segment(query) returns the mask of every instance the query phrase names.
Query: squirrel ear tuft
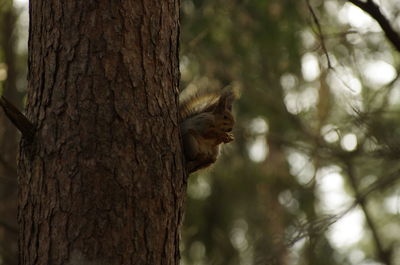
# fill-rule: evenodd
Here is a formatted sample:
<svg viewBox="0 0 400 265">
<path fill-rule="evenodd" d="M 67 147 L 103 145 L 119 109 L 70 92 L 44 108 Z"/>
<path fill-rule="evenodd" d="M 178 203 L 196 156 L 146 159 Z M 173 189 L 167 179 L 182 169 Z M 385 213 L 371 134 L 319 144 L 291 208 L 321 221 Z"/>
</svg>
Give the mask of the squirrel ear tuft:
<svg viewBox="0 0 400 265">
<path fill-rule="evenodd" d="M 231 111 L 232 110 L 233 100 L 234 102 L 234 97 L 231 97 L 233 96 L 228 94 L 224 94 L 219 98 L 218 103 L 215 109 L 215 112 L 221 112 L 227 110 Z"/>
<path fill-rule="evenodd" d="M 225 109 L 232 110 L 233 103 L 238 96 L 238 93 L 233 87 L 229 86 L 225 88 L 224 88 L 223 92 L 221 96 L 221 99 L 223 99 L 225 105 Z"/>
</svg>

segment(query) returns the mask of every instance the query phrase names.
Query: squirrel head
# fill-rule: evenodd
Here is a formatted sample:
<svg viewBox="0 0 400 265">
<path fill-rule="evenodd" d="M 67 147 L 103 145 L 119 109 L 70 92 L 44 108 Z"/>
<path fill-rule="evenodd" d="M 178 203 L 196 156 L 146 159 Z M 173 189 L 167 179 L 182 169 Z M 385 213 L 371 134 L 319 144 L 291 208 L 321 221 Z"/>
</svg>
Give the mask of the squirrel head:
<svg viewBox="0 0 400 265">
<path fill-rule="evenodd" d="M 219 128 L 225 132 L 228 132 L 232 131 L 235 122 L 234 117 L 232 113 L 232 105 L 235 97 L 230 94 L 225 94 L 227 95 L 222 95 L 219 99 L 217 104 L 214 109 L 213 112 L 215 119 L 215 125 L 218 129 Z"/>
</svg>

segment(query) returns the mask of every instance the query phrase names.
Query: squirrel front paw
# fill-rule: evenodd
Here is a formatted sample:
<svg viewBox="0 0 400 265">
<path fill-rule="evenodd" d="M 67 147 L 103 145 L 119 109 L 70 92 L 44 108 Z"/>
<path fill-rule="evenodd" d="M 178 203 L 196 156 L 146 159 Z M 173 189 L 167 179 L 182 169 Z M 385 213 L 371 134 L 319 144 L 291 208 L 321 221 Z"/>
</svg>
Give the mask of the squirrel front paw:
<svg viewBox="0 0 400 265">
<path fill-rule="evenodd" d="M 223 141 L 221 142 L 228 143 L 234 140 L 234 138 L 233 134 L 229 132 L 230 133 L 226 133 L 223 135 L 221 140 Z"/>
</svg>

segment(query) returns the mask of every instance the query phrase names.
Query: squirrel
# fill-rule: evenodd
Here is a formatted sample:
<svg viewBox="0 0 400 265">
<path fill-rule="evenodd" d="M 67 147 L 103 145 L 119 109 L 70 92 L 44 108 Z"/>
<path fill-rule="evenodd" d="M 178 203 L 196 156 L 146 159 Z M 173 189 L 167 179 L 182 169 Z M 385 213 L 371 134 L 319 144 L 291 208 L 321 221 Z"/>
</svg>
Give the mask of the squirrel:
<svg viewBox="0 0 400 265">
<path fill-rule="evenodd" d="M 228 143 L 234 140 L 232 132 L 235 121 L 232 110 L 233 101 L 237 98 L 232 88 L 227 87 L 221 90 L 209 90 L 203 89 L 197 91 L 190 96 L 184 97 L 180 93 L 179 105 L 180 117 L 180 129 L 183 141 L 183 147 L 186 163 L 186 168 L 189 174 L 209 166 L 216 162 L 219 152 L 219 146 L 223 143 Z"/>
</svg>

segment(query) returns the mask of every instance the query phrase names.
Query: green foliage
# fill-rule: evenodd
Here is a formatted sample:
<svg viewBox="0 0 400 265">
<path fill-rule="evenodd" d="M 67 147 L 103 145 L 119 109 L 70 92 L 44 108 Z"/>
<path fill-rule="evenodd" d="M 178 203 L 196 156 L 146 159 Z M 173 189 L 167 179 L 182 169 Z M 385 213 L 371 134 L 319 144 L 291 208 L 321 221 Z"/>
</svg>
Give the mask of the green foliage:
<svg viewBox="0 0 400 265">
<path fill-rule="evenodd" d="M 390 197 L 392 204 L 399 188 L 395 181 L 399 169 L 396 162 L 399 155 L 399 98 L 395 81 L 377 84 L 367 75 L 367 65 L 379 61 L 385 61 L 397 69 L 399 56 L 386 41 L 383 32 L 355 26 L 345 15 L 354 6 L 338 1 L 313 1 L 311 6 L 321 27 L 320 32 L 305 1 L 263 1 L 259 0 L 199 1 L 183 0 L 182 5 L 181 57 L 182 87 L 222 87 L 229 85 L 240 88 L 242 96 L 236 105 L 237 123 L 235 134 L 236 142 L 223 148 L 222 156 L 215 167 L 190 177 L 187 206 L 183 236 L 183 264 L 312 264 L 359 264 L 369 261 L 384 262 L 376 240 L 382 241 L 384 252 L 397 240 L 377 224 L 396 226 L 396 212 L 384 210 Z M 376 231 L 379 238 L 363 236 L 351 243 L 340 246 L 333 233 L 337 224 L 351 215 L 361 216 L 357 225 L 366 236 Z M 348 202 L 338 207 L 329 204 L 329 196 L 339 196 Z M 329 190 L 330 183 L 337 185 L 338 191 Z M 332 69 L 328 68 L 327 57 L 332 65 Z M 324 43 L 328 54 L 321 48 Z M 373 225 L 366 221 L 370 217 Z"/>
</svg>

